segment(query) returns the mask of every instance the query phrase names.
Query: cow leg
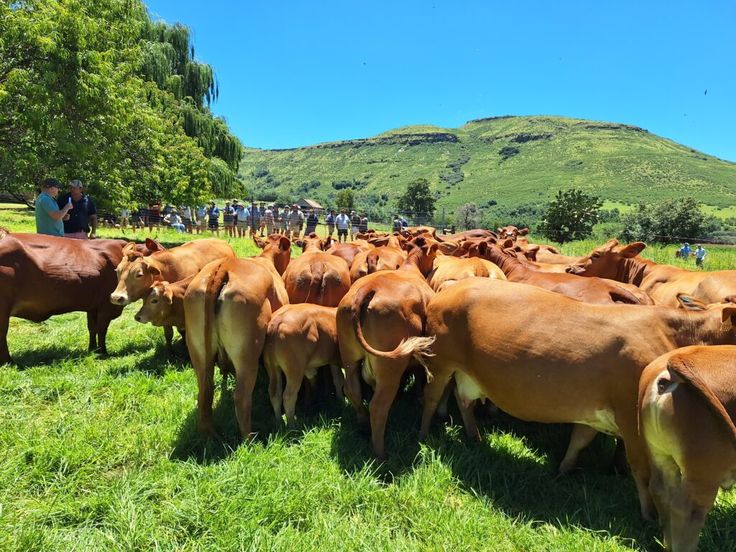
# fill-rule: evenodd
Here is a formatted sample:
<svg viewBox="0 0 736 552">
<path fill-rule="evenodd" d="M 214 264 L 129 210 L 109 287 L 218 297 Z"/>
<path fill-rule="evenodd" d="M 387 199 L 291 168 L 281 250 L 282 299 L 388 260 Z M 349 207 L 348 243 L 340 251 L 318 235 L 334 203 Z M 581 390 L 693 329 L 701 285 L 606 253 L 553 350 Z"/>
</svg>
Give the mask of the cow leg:
<svg viewBox="0 0 736 552">
<path fill-rule="evenodd" d="M 449 412 L 449 397 L 453 392 L 455 388 L 454 379 L 446 385 L 439 402 L 437 407 L 436 412 L 439 418 L 443 419 L 447 419 Z"/>
<path fill-rule="evenodd" d="M 284 408 L 286 415 L 288 427 L 293 427 L 295 424 L 295 411 L 299 390 L 303 381 L 303 371 L 299 372 L 295 371 L 291 371 L 286 374 L 286 387 L 283 394 Z"/>
<path fill-rule="evenodd" d="M 477 442 L 481 441 L 480 433 L 478 429 L 474 413 L 474 408 L 478 400 L 464 401 L 460 395 L 457 386 L 454 387 L 454 393 L 461 415 L 466 433 L 469 440 Z"/>
<path fill-rule="evenodd" d="M 122 307 L 110 304 L 110 308 L 104 308 L 97 312 L 97 351 L 104 356 L 108 354 L 106 346 L 106 337 L 110 322 L 122 312 Z"/>
<path fill-rule="evenodd" d="M 626 449 L 626 454 L 637 488 L 642 516 L 649 521 L 653 521 L 655 517 L 655 508 L 649 490 L 650 469 L 649 460 L 644 443 L 641 437 L 638 433 L 636 422 L 634 419 L 631 432 L 622 431 Z"/>
<path fill-rule="evenodd" d="M 665 482 L 665 475 L 658 465 L 652 461 L 651 468 L 651 473 L 649 485 L 649 490 L 658 514 L 660 525 L 662 528 L 664 539 L 664 544 L 666 549 L 671 549 L 670 516 L 670 510 L 671 498 L 669 495 L 669 491 L 673 482 L 671 481 Z"/>
<path fill-rule="evenodd" d="M 269 384 L 268 389 L 270 401 L 276 418 L 278 421 L 281 417 L 282 411 L 283 377 L 282 370 L 278 365 L 274 366 L 271 361 L 264 362 L 269 379 Z"/>
<path fill-rule="evenodd" d="M 336 363 L 332 363 L 330 366 L 331 373 L 336 395 L 340 403 L 344 402 L 344 392 L 343 394 L 344 377 L 340 365 Z"/>
<path fill-rule="evenodd" d="M 91 352 L 95 351 L 97 348 L 97 332 L 98 328 L 97 321 L 98 315 L 97 311 L 87 311 L 87 325 L 89 337 L 89 342 L 88 351 Z"/>
<path fill-rule="evenodd" d="M 375 391 L 370 403 L 370 419 L 372 435 L 372 442 L 374 453 L 379 459 L 386 459 L 384 441 L 385 429 L 388 413 L 398 391 L 404 369 L 399 368 L 396 362 L 388 362 L 375 360 L 376 386 Z"/>
<path fill-rule="evenodd" d="M 207 358 L 200 352 L 190 347 L 190 354 L 193 367 L 197 376 L 198 392 L 197 404 L 199 417 L 198 424 L 198 428 L 200 432 L 214 437 L 217 436 L 214 428 L 213 417 L 214 375 L 214 356 Z"/>
<path fill-rule="evenodd" d="M 359 424 L 365 427 L 369 422 L 369 416 L 368 411 L 363 403 L 362 398 L 359 369 L 359 362 L 347 364 L 345 367 L 345 372 L 344 391 L 349 400 L 356 412 Z"/>
<path fill-rule="evenodd" d="M 9 323 L 10 313 L 9 309 L 0 309 L 0 365 L 12 363 L 7 342 L 7 335 L 9 327 Z"/>
<path fill-rule="evenodd" d="M 165 326 L 163 327 L 166 344 L 167 354 L 173 354 L 173 347 L 172 345 L 174 332 L 172 326 Z"/>
<path fill-rule="evenodd" d="M 671 541 L 668 543 L 673 551 L 696 551 L 700 533 L 704 525 L 706 517 L 714 502 L 719 488 L 718 484 L 711 481 L 692 481 L 685 476 L 680 485 L 675 488 L 671 494 L 670 522 L 669 524 Z"/>
<path fill-rule="evenodd" d="M 443 396 L 453 373 L 453 370 L 437 370 L 433 372 L 433 379 L 426 384 L 424 390 L 424 403 L 420 431 L 419 435 L 420 439 L 425 439 L 428 434 L 432 419 Z"/>
<path fill-rule="evenodd" d="M 254 356 L 247 354 L 237 360 L 235 368 L 236 377 L 234 397 L 236 414 L 242 437 L 247 439 L 251 437 L 252 396 L 256 381 L 258 368 L 259 353 Z"/>
<path fill-rule="evenodd" d="M 569 444 L 565 455 L 559 467 L 558 472 L 563 475 L 570 473 L 576 467 L 580 452 L 590 444 L 596 436 L 598 431 L 586 425 L 578 424 L 573 424 L 573 428 L 571 434 Z"/>
</svg>

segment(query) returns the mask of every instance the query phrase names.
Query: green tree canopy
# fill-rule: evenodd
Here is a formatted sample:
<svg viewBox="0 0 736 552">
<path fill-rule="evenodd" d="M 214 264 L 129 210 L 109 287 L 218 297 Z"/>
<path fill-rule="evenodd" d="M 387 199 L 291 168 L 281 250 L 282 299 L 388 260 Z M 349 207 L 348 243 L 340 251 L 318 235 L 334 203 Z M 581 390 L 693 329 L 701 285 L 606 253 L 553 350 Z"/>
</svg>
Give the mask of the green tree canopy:
<svg viewBox="0 0 736 552">
<path fill-rule="evenodd" d="M 429 182 L 425 178 L 420 178 L 411 182 L 407 187 L 406 191 L 398 200 L 398 210 L 403 211 L 421 214 L 425 214 L 427 218 L 431 218 L 435 210 L 435 198 L 430 188 Z"/>
<path fill-rule="evenodd" d="M 195 60 L 187 27 L 152 21 L 141 0 L 21 0 L 0 5 L 0 190 L 18 195 L 32 192 L 43 177 L 52 176 L 64 180 L 80 177 L 104 207 L 156 199 L 177 203 L 194 203 L 212 195 L 231 195 L 241 190 L 236 175 L 241 155 L 241 144 L 229 131 L 223 120 L 213 117 L 207 106 L 218 97 L 218 86 L 212 68 Z"/>
<path fill-rule="evenodd" d="M 339 191 L 336 196 L 336 205 L 339 210 L 345 209 L 346 210 L 350 210 L 354 208 L 354 194 L 352 188 L 346 188 Z"/>
<path fill-rule="evenodd" d="M 558 192 L 556 197 L 549 205 L 538 230 L 548 238 L 558 243 L 563 243 L 588 237 L 591 233 L 593 227 L 598 220 L 602 201 L 597 197 L 588 195 L 576 188 Z"/>
<path fill-rule="evenodd" d="M 638 240 L 650 242 L 670 243 L 705 237 L 715 231 L 718 225 L 717 221 L 707 216 L 701 211 L 699 203 L 691 197 L 681 199 L 661 201 L 652 205 L 641 204 L 633 211 L 624 215 L 621 219 L 623 227 L 620 237 L 627 241 L 634 241 Z"/>
</svg>

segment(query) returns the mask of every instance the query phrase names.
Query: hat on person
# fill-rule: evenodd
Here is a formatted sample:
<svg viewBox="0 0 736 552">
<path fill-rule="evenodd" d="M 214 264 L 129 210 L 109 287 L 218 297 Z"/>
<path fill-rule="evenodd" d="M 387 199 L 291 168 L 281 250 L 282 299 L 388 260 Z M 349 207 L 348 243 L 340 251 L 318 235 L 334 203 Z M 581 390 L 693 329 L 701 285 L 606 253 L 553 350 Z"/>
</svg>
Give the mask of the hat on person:
<svg viewBox="0 0 736 552">
<path fill-rule="evenodd" d="M 46 178 L 42 183 L 42 187 L 46 189 L 54 187 L 59 188 L 60 188 L 60 184 L 59 181 L 53 178 Z"/>
<path fill-rule="evenodd" d="M 70 188 L 71 187 L 78 188 L 82 188 L 83 186 L 82 182 L 80 180 L 76 179 L 69 181 Z"/>
</svg>

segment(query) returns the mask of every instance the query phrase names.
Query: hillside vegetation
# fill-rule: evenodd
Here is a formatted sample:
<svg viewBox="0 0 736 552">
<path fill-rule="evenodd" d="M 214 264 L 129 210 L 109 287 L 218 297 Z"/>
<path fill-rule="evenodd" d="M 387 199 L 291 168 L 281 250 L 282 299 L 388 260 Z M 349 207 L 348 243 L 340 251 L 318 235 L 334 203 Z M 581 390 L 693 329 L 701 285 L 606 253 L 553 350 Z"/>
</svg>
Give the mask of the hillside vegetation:
<svg viewBox="0 0 736 552">
<path fill-rule="evenodd" d="M 573 187 L 595 194 L 606 200 L 626 204 L 691 195 L 714 207 L 726 207 L 736 202 L 736 164 L 713 157 L 630 125 L 546 116 L 515 117 L 509 116 L 471 121 L 457 129 L 422 126 L 404 127 L 369 138 L 327 143 L 287 150 L 245 149 L 240 171 L 247 188 L 259 196 L 289 198 L 305 196 L 332 203 L 339 188 L 351 185 L 367 203 L 392 208 L 398 195 L 410 181 L 422 177 L 429 180 L 438 198 L 438 206 L 450 211 L 467 202 L 507 209 L 523 205 L 546 203 L 557 190 Z"/>
</svg>

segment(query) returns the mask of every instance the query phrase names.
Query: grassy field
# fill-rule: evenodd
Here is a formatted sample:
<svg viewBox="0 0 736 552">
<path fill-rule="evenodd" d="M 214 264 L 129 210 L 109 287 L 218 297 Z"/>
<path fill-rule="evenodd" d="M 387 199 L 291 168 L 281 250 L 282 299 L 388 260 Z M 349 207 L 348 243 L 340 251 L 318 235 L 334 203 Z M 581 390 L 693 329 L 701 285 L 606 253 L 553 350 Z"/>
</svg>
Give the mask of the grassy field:
<svg viewBox="0 0 736 552">
<path fill-rule="evenodd" d="M 16 365 L 0 367 L 0 550 L 402 550 L 587 551 L 657 550 L 658 528 L 641 521 L 633 480 L 609 472 L 613 443 L 601 438 L 582 457 L 582 470 L 569 477 L 557 477 L 556 467 L 565 450 L 568 427 L 525 423 L 503 415 L 483 420 L 483 443 L 467 444 L 456 412 L 447 425 L 437 424 L 427 443 L 416 441 L 420 414 L 419 398 L 411 393 L 400 396 L 391 411 L 387 433 L 388 463 L 374 462 L 367 439 L 359 433 L 352 409 L 331 399 L 306 414 L 301 408 L 299 428 L 287 432 L 272 416 L 262 373 L 255 392 L 254 427 L 260 432 L 254 443 L 240 443 L 232 402 L 232 382 L 216 396 L 216 424 L 225 442 L 203 440 L 196 432 L 196 382 L 179 341 L 177 357 L 166 356 L 162 331 L 133 322 L 134 305 L 110 325 L 108 358 L 87 354 L 83 314 L 61 315 L 39 325 L 12 318 L 9 343 Z M 701 541 L 704 551 L 730 550 L 736 540 L 736 492 L 721 493 Z M 0 207 L 0 224 L 20 231 L 33 229 L 29 211 Z M 733 265 L 732 249 L 711 249 L 710 267 Z M 644 252 L 654 258 L 670 260 L 673 248 L 654 248 Z M 594 242 L 570 244 L 563 249 L 570 254 L 588 250 Z M 233 241 L 240 255 L 256 253 L 250 243 Z M 182 236 L 167 231 L 158 236 L 167 243 Z"/>
<path fill-rule="evenodd" d="M 428 179 L 438 197 L 438 207 L 452 213 L 457 206 L 471 201 L 493 213 L 500 209 L 508 210 L 524 204 L 544 204 L 559 190 L 575 187 L 620 204 L 631 205 L 645 201 L 693 196 L 716 210 L 736 204 L 736 164 L 719 159 L 629 125 L 547 116 L 518 116 L 471 121 L 459 128 L 416 126 L 397 129 L 369 138 L 322 144 L 287 150 L 260 150 L 246 147 L 240 171 L 248 189 L 257 193 L 275 191 L 287 198 L 309 197 L 332 202 L 337 191 L 331 184 L 335 181 L 357 181 L 361 197 L 370 197 L 370 204 L 390 209 L 409 182 L 419 177 Z M 498 202 L 497 207 L 486 207 L 490 199 Z"/>
</svg>

